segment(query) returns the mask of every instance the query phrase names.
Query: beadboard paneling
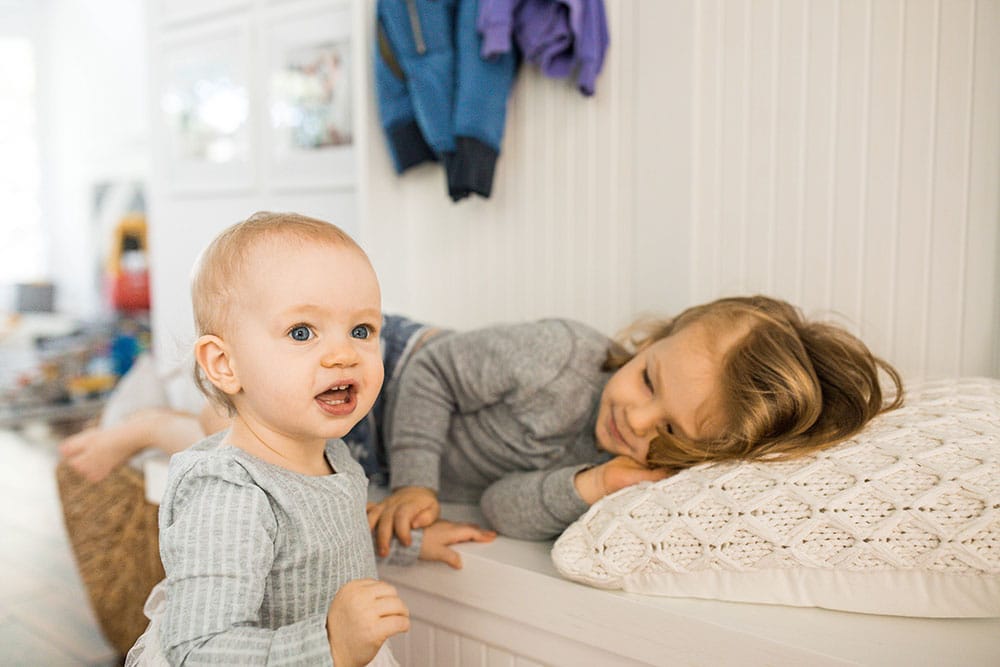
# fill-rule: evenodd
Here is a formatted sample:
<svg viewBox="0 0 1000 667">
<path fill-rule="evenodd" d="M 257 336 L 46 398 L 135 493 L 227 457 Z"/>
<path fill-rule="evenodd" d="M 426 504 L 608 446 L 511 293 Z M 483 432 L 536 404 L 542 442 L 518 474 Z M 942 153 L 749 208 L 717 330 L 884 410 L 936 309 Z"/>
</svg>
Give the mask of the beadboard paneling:
<svg viewBox="0 0 1000 667">
<path fill-rule="evenodd" d="M 542 664 L 502 648 L 490 645 L 472 637 L 459 634 L 437 626 L 427 620 L 411 617 L 411 629 L 405 634 L 390 638 L 389 643 L 394 655 L 401 665 L 425 665 L 437 667 L 542 667 Z"/>
<path fill-rule="evenodd" d="M 510 101 L 507 129 L 491 200 L 448 201 L 441 168 L 430 164 L 399 177 L 392 173 L 369 95 L 368 155 L 362 179 L 363 238 L 383 279 L 387 306 L 455 327 L 551 315 L 578 317 L 612 333 L 641 311 L 668 313 L 724 294 L 764 292 L 790 299 L 812 315 L 837 317 L 910 376 L 1000 374 L 998 362 L 1000 123 L 1000 91 L 995 71 L 1000 59 L 1000 0 L 760 0 L 736 3 L 719 0 L 607 0 L 612 46 L 594 98 L 584 99 L 569 82 L 546 79 L 529 66 L 522 69 Z"/>
</svg>

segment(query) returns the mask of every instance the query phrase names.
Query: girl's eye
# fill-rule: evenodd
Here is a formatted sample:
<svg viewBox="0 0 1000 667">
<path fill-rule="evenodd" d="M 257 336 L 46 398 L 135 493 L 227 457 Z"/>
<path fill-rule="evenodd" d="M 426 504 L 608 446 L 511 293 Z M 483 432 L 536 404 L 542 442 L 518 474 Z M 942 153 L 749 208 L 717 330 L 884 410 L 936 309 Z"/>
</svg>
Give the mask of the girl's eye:
<svg viewBox="0 0 1000 667">
<path fill-rule="evenodd" d="M 308 341 L 313 335 L 313 334 L 310 328 L 304 325 L 299 325 L 291 328 L 288 334 L 294 341 Z"/>
<path fill-rule="evenodd" d="M 647 369 L 644 369 L 642 373 L 643 382 L 647 388 L 651 391 L 653 390 L 653 385 Z"/>
<path fill-rule="evenodd" d="M 351 333 L 352 337 L 360 339 L 365 339 L 369 338 L 372 333 L 371 327 L 367 325 L 359 325 L 354 328 Z"/>
</svg>

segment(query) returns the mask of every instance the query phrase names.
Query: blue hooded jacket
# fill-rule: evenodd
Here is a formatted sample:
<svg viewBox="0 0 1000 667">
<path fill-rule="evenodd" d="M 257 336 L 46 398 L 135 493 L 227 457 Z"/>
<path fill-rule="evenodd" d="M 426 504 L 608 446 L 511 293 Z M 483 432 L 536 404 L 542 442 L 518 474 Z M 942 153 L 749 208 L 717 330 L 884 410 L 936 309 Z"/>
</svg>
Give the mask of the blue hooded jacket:
<svg viewBox="0 0 1000 667">
<path fill-rule="evenodd" d="M 486 59 L 480 56 L 481 38 L 477 30 L 478 0 L 378 0 L 375 81 L 381 123 L 397 174 L 426 161 L 442 161 L 445 167 L 449 194 L 455 202 L 474 192 L 487 198 L 491 193 L 494 170 L 504 130 L 507 99 L 515 77 L 516 55 L 509 53 Z"/>
</svg>

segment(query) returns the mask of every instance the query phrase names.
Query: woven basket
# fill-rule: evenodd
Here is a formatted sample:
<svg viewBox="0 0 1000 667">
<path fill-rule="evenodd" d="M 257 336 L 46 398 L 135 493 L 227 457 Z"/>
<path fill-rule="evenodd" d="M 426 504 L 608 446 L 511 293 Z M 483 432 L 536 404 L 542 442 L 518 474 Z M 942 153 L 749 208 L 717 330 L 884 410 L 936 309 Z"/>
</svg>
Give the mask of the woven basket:
<svg viewBox="0 0 1000 667">
<path fill-rule="evenodd" d="M 154 585 L 165 577 L 158 548 L 158 507 L 145 500 L 143 475 L 127 465 L 121 466 L 101 482 L 93 483 L 85 479 L 64 463 L 57 465 L 56 474 L 65 523 L 80 574 L 105 638 L 122 655 L 126 654 L 146 627 L 148 621 L 143 613 L 144 602 Z"/>
</svg>

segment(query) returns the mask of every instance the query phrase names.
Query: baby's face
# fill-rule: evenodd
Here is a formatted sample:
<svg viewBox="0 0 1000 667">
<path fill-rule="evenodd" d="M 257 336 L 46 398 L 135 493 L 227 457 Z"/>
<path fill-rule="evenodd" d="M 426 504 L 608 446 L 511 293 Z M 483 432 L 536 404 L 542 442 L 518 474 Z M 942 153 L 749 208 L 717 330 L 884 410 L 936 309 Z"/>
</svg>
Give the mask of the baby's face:
<svg viewBox="0 0 1000 667">
<path fill-rule="evenodd" d="M 383 370 L 379 346 L 381 307 L 379 284 L 370 263 L 358 249 L 329 243 L 290 243 L 279 240 L 251 250 L 245 282 L 240 288 L 240 298 L 231 313 L 227 340 L 242 390 L 232 398 L 243 420 L 280 436 L 300 440 L 340 438 L 369 412 L 382 385 Z"/>
<path fill-rule="evenodd" d="M 595 430 L 595 436 L 599 446 L 612 454 L 628 456 L 641 463 L 645 463 L 651 441 L 657 436 L 657 426 L 692 440 L 704 440 L 719 436 L 725 424 L 720 406 L 719 378 L 724 351 L 713 345 L 704 325 L 695 322 L 645 348 L 613 375 L 603 390 Z"/>
</svg>

